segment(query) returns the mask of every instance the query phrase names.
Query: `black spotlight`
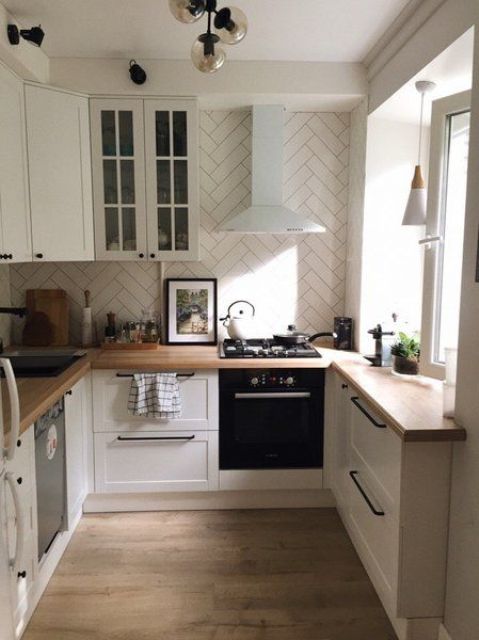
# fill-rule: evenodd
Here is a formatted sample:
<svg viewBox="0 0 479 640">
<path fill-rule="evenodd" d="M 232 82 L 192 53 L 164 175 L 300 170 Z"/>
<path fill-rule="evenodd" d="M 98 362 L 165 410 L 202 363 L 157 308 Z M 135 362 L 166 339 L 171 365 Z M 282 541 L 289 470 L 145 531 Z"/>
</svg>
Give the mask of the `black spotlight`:
<svg viewBox="0 0 479 640">
<path fill-rule="evenodd" d="M 14 45 L 18 45 L 20 41 L 20 36 L 24 39 L 28 41 L 36 46 L 40 47 L 43 41 L 45 34 L 40 25 L 29 29 L 25 29 L 19 30 L 15 24 L 9 24 L 7 28 L 7 33 L 10 44 Z"/>
<path fill-rule="evenodd" d="M 147 78 L 147 74 L 141 66 L 137 64 L 135 60 L 131 60 L 130 63 L 129 71 L 131 79 L 134 83 L 140 85 L 144 84 Z"/>
</svg>

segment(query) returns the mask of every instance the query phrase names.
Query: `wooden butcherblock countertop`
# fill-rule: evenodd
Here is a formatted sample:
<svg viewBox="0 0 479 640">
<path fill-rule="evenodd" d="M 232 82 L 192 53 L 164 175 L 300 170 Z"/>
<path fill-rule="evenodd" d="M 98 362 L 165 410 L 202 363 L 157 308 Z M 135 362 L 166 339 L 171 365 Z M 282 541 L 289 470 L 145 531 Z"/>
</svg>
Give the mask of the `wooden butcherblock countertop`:
<svg viewBox="0 0 479 640">
<path fill-rule="evenodd" d="M 442 417 L 442 383 L 422 376 L 415 380 L 407 382 L 391 374 L 390 369 L 373 368 L 358 354 L 318 348 L 322 358 L 302 359 L 220 359 L 217 347 L 185 346 L 161 346 L 155 351 L 111 351 L 92 349 L 82 358 L 56 378 L 18 378 L 21 413 L 21 429 L 22 433 L 79 380 L 92 369 L 112 369 L 128 371 L 183 371 L 191 369 L 250 368 L 258 369 L 263 368 L 289 369 L 294 368 L 327 368 L 331 366 L 343 376 L 372 406 L 377 414 L 405 441 L 457 441 L 466 439 L 466 431 L 451 420 Z M 4 429 L 8 434 L 10 422 L 8 400 L 4 381 L 2 381 Z"/>
</svg>

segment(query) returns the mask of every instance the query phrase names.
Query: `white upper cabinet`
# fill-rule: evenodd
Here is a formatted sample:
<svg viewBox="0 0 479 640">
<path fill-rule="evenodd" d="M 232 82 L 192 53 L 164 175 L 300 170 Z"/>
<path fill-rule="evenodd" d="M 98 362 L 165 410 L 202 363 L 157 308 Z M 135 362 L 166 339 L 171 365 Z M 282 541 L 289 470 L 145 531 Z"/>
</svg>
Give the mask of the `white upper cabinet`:
<svg viewBox="0 0 479 640">
<path fill-rule="evenodd" d="M 148 250 L 150 259 L 191 261 L 199 259 L 199 207 L 198 184 L 198 121 L 197 106 L 194 101 L 180 100 L 144 100 L 145 126 L 146 182 L 147 190 Z"/>
<path fill-rule="evenodd" d="M 199 260 L 198 139 L 197 105 L 194 100 L 120 99 L 92 99 L 91 112 L 96 244 L 96 257 L 100 260 Z"/>
<path fill-rule="evenodd" d="M 92 99 L 91 104 L 91 133 L 93 164 L 93 183 L 95 222 L 96 256 L 97 260 L 147 260 L 144 151 L 143 101 L 136 99 Z"/>
<path fill-rule="evenodd" d="M 30 217 L 26 155 L 24 96 L 23 83 L 0 64 L 0 223 L 0 263 L 7 262 L 22 262 L 31 261 L 32 257 Z"/>
<path fill-rule="evenodd" d="M 33 259 L 40 261 L 94 260 L 93 218 L 88 98 L 45 87 L 26 85 L 25 87 L 26 100 L 27 128 L 33 248 Z"/>
</svg>

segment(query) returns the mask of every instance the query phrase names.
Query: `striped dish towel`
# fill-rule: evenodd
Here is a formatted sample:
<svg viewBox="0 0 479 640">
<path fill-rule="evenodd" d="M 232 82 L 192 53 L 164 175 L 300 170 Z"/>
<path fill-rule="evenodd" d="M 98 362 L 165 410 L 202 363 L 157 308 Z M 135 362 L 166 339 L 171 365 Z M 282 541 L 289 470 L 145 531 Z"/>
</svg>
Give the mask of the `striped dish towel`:
<svg viewBox="0 0 479 640">
<path fill-rule="evenodd" d="M 142 373 L 140 374 L 134 374 L 131 384 L 128 400 L 128 410 L 131 415 L 140 416 L 151 418 L 179 418 L 181 415 L 181 403 L 178 380 L 175 373 Z"/>
</svg>

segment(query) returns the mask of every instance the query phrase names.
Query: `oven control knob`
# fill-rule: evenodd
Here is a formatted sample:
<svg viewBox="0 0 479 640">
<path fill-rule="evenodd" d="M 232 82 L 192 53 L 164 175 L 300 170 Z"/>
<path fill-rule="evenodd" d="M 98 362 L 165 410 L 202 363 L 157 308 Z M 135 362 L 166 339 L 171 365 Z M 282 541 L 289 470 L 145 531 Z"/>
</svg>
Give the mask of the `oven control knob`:
<svg viewBox="0 0 479 640">
<path fill-rule="evenodd" d="M 287 385 L 291 385 L 294 384 L 294 378 L 292 376 L 288 376 L 285 380 L 285 384 Z"/>
<path fill-rule="evenodd" d="M 259 380 L 258 377 L 253 377 L 252 379 L 251 377 L 250 384 L 254 386 L 255 386 L 259 384 Z"/>
</svg>

